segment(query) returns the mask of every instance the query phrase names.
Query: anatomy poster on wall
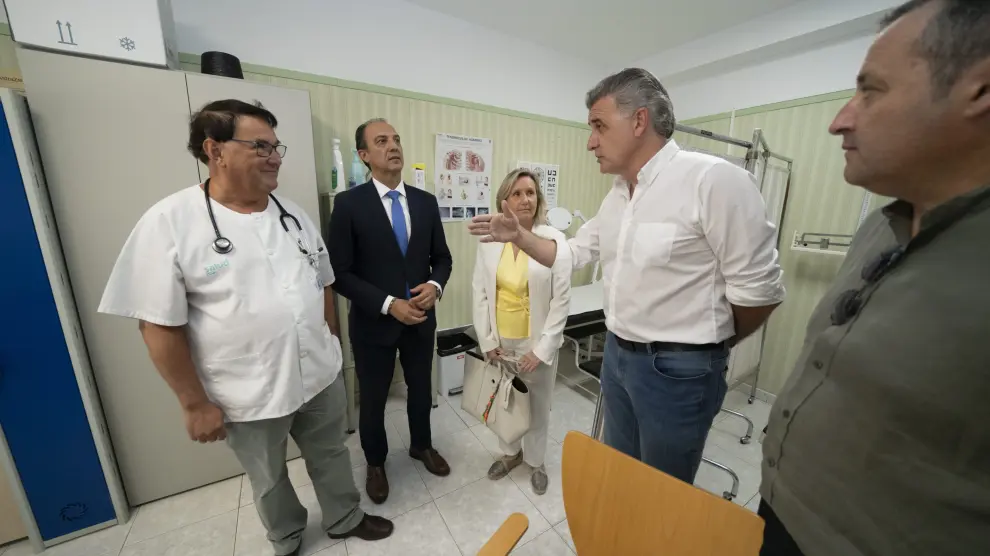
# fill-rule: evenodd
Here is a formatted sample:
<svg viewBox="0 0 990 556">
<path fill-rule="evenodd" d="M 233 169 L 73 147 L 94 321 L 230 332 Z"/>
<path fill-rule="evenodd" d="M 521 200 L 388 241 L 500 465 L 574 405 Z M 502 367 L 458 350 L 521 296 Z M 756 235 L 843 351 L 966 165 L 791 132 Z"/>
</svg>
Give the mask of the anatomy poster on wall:
<svg viewBox="0 0 990 556">
<path fill-rule="evenodd" d="M 548 210 L 557 207 L 558 194 L 559 165 L 527 162 L 519 161 L 516 167 L 530 170 L 538 177 L 538 184 L 544 196 Z"/>
<path fill-rule="evenodd" d="M 491 139 L 443 134 L 437 134 L 435 170 L 435 191 L 443 221 L 458 221 L 470 219 L 479 214 L 488 214 L 492 197 L 491 168 L 492 168 L 493 144 Z"/>
</svg>

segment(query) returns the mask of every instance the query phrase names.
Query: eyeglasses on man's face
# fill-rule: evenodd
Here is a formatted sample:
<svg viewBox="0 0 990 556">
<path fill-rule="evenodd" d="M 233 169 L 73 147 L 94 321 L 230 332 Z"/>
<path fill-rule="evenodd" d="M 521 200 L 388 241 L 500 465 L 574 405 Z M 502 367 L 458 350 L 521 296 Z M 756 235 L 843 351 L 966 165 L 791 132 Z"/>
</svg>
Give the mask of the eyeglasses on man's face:
<svg viewBox="0 0 990 556">
<path fill-rule="evenodd" d="M 277 152 L 280 158 L 284 158 L 287 150 L 287 146 L 281 143 L 276 144 L 272 144 L 266 141 L 257 140 L 253 141 L 236 139 L 230 139 L 230 141 L 240 143 L 254 147 L 258 156 L 266 158 L 271 156 L 273 152 Z"/>
</svg>

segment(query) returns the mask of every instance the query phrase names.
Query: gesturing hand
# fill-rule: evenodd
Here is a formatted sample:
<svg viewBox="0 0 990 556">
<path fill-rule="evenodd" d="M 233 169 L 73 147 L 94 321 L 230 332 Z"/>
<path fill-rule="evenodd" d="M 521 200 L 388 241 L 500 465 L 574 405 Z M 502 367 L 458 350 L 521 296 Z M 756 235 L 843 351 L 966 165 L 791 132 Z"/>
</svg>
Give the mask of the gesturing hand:
<svg viewBox="0 0 990 556">
<path fill-rule="evenodd" d="M 437 299 L 438 290 L 434 284 L 424 283 L 412 288 L 409 292 L 415 296 L 410 301 L 413 305 L 423 311 L 427 311 L 433 308 Z"/>
<path fill-rule="evenodd" d="M 507 201 L 502 201 L 502 214 L 493 214 L 475 216 L 468 225 L 468 230 L 472 235 L 481 236 L 481 242 L 485 243 L 496 242 L 508 243 L 518 239 L 520 232 L 520 225 L 518 219 L 509 208 Z"/>
<path fill-rule="evenodd" d="M 530 351 L 519 359 L 517 367 L 520 372 L 530 373 L 536 370 L 541 363 L 540 359 L 531 351 Z"/>
<path fill-rule="evenodd" d="M 389 314 L 404 324 L 409 325 L 413 325 L 421 323 L 426 320 L 425 312 L 414 305 L 409 301 L 401 299 L 395 299 L 392 303 L 389 309 Z"/>
<path fill-rule="evenodd" d="M 222 409 L 210 402 L 203 402 L 184 410 L 185 425 L 190 439 L 202 443 L 208 443 L 226 439 L 226 432 L 224 426 L 224 415 Z"/>
</svg>

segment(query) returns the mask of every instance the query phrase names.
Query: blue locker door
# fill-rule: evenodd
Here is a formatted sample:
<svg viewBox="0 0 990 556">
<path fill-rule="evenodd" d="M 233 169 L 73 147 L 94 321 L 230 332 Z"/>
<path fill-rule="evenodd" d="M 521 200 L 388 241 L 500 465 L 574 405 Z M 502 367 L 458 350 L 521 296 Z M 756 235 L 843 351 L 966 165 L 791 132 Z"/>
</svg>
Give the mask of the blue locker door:
<svg viewBox="0 0 990 556">
<path fill-rule="evenodd" d="M 0 317 L 3 323 L 0 335 L 0 422 L 41 535 L 46 541 L 116 519 L 110 496 L 84 409 L 16 158 L 6 115 L 0 106 L 0 236 L 3 240 L 2 271 L 0 275 Z"/>
</svg>

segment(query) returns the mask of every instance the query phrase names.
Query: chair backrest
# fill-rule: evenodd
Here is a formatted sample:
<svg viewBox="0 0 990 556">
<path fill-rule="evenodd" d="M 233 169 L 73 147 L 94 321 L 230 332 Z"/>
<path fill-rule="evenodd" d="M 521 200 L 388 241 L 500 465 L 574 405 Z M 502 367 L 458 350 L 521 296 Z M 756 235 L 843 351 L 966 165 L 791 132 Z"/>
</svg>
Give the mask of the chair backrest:
<svg viewBox="0 0 990 556">
<path fill-rule="evenodd" d="M 763 520 L 748 510 L 674 478 L 573 430 L 565 437 L 563 459 L 563 482 L 565 511 L 578 556 L 620 555 L 627 556 L 666 554 L 682 556 L 757 556 L 762 544 Z"/>
</svg>

